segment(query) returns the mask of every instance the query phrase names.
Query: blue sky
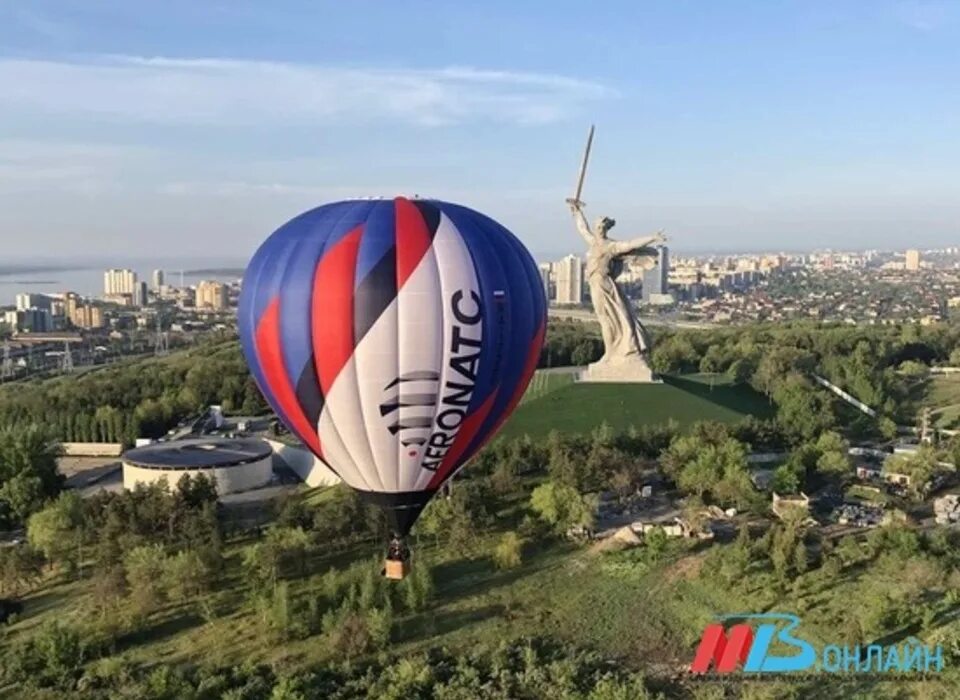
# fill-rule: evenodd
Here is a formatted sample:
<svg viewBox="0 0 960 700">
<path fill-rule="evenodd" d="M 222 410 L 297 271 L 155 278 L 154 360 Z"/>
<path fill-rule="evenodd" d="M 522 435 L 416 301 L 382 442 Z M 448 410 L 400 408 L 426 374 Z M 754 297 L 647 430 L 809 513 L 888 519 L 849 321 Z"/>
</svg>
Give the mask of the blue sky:
<svg viewBox="0 0 960 700">
<path fill-rule="evenodd" d="M 590 215 L 613 215 L 623 236 L 664 227 L 677 251 L 956 245 L 960 237 L 960 2 L 885 1 L 735 1 L 479 2 L 213 2 L 93 0 L 0 0 L 0 234 L 5 258 L 191 255 L 244 260 L 265 236 L 294 214 L 330 199 L 403 193 L 451 199 L 482 209 L 513 229 L 537 254 L 557 254 L 578 248 L 565 208 L 587 126 L 596 121 L 597 137 L 585 194 Z"/>
</svg>

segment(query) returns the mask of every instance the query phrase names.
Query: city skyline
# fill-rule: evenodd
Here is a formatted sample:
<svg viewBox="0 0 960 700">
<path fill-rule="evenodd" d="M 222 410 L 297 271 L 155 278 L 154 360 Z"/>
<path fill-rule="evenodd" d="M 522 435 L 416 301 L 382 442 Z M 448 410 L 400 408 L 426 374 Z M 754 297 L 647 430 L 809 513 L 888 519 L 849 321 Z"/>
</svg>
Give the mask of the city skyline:
<svg viewBox="0 0 960 700">
<path fill-rule="evenodd" d="M 775 6 L 759 2 L 696 8 L 614 2 L 599 8 L 563 3 L 544 8 L 409 5 L 372 11 L 289 2 L 229 9 L 178 2 L 155 6 L 39 2 L 0 8 L 0 226 L 6 259 L 36 259 L 38 249 L 67 257 L 95 250 L 228 257 L 245 261 L 263 238 L 290 217 L 322 202 L 350 196 L 418 194 L 455 200 L 488 212 L 516 232 L 531 250 L 550 255 L 576 249 L 576 239 L 565 210 L 586 125 L 598 123 L 594 159 L 584 195 L 590 216 L 615 215 L 621 237 L 664 227 L 676 251 L 837 248 L 943 247 L 956 241 L 958 147 L 948 128 L 956 108 L 960 11 L 942 3 L 890 2 L 838 7 L 833 3 Z"/>
</svg>

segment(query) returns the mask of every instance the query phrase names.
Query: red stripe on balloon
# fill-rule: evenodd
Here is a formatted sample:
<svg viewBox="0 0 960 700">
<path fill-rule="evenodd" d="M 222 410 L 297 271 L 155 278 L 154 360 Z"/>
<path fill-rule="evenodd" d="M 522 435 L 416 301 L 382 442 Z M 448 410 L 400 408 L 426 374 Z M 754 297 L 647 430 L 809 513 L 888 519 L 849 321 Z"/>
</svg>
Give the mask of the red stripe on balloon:
<svg viewBox="0 0 960 700">
<path fill-rule="evenodd" d="M 465 451 L 479 431 L 493 406 L 498 390 L 494 390 L 486 400 L 472 413 L 465 417 L 450 448 L 427 487 L 428 490 L 439 488 L 456 467 Z"/>
<path fill-rule="evenodd" d="M 311 316 L 311 333 L 316 371 L 323 394 L 328 395 L 335 380 L 355 350 L 354 327 L 354 291 L 357 259 L 362 230 L 361 224 L 348 233 L 329 250 L 325 251 L 315 270 L 313 284 Z"/>
<path fill-rule="evenodd" d="M 422 215 L 417 207 L 407 199 L 399 197 L 394 200 L 395 207 L 397 290 L 399 291 L 418 265 L 430 247 L 432 240 L 428 227 Z"/>
<path fill-rule="evenodd" d="M 279 330 L 280 308 L 280 297 L 275 297 L 269 304 L 257 325 L 255 336 L 256 355 L 269 388 L 278 402 L 283 413 L 293 424 L 289 426 L 318 456 L 322 456 L 321 444 L 315 428 L 306 417 L 299 403 L 289 378 L 283 357 Z"/>
</svg>

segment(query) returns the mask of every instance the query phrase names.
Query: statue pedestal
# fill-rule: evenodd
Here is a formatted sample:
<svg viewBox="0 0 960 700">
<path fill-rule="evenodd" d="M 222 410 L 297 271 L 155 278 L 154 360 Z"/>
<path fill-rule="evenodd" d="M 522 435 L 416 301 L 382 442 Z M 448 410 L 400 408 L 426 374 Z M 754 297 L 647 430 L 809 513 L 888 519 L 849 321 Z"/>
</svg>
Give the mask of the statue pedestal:
<svg viewBox="0 0 960 700">
<path fill-rule="evenodd" d="M 578 382 L 597 383 L 603 382 L 614 383 L 660 383 L 661 381 L 653 372 L 642 356 L 636 354 L 621 358 L 602 360 L 587 367 L 578 378 Z"/>
</svg>

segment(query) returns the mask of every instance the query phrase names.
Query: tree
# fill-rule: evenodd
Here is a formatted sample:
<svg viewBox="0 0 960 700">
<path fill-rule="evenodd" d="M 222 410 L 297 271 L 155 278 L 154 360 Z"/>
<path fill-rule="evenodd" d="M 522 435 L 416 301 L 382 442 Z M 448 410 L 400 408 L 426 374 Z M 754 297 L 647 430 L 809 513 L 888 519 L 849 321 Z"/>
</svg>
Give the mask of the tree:
<svg viewBox="0 0 960 700">
<path fill-rule="evenodd" d="M 770 487 L 775 492 L 781 494 L 794 494 L 800 491 L 801 482 L 795 469 L 791 468 L 790 464 L 783 464 L 777 468 L 774 472 Z"/>
<path fill-rule="evenodd" d="M 22 472 L 4 482 L 0 488 L 0 503 L 6 507 L 15 523 L 23 522 L 28 516 L 41 508 L 46 498 L 41 479 L 33 473 Z"/>
<path fill-rule="evenodd" d="M 493 554 L 493 559 L 495 564 L 498 569 L 510 569 L 518 567 L 521 564 L 523 543 L 515 532 L 507 532 L 502 537 L 500 541 L 495 548 Z"/>
<path fill-rule="evenodd" d="M 810 382 L 800 375 L 796 374 L 777 382 L 773 396 L 778 408 L 777 419 L 786 434 L 796 442 L 813 439 L 823 431 L 833 426 L 834 418 L 830 404 L 821 391 L 814 388 Z"/>
<path fill-rule="evenodd" d="M 96 570 L 92 581 L 93 597 L 95 604 L 104 618 L 116 616 L 116 612 L 121 601 L 129 592 L 126 573 L 122 565 L 101 567 Z"/>
<path fill-rule="evenodd" d="M 472 555 L 476 547 L 476 533 L 478 529 L 488 524 L 491 518 L 487 510 L 487 504 L 493 496 L 484 485 L 472 480 L 459 482 L 448 496 L 433 499 L 424 511 L 418 522 L 418 531 L 433 536 L 438 543 L 443 541 L 448 550 L 466 555 Z"/>
<path fill-rule="evenodd" d="M 585 340 L 576 346 L 571 356 L 571 361 L 573 365 L 582 366 L 586 365 L 596 360 L 594 344 L 587 340 Z"/>
<path fill-rule="evenodd" d="M 708 496 L 723 504 L 729 504 L 741 507 L 748 505 L 756 495 L 746 466 L 746 446 L 728 435 L 726 429 L 705 424 L 698 427 L 691 435 L 677 438 L 664 454 L 662 462 L 668 475 L 672 476 L 681 490 L 701 498 Z"/>
<path fill-rule="evenodd" d="M 33 581 L 39 578 L 41 572 L 42 556 L 32 547 L 25 544 L 0 548 L 0 597 L 19 594 L 30 586 Z"/>
<path fill-rule="evenodd" d="M 888 440 L 892 440 L 896 438 L 898 434 L 897 424 L 891 418 L 884 416 L 878 420 L 877 428 L 884 439 Z"/>
<path fill-rule="evenodd" d="M 655 562 L 659 560 L 667 546 L 668 542 L 666 533 L 662 527 L 657 526 L 645 534 L 644 541 L 648 555 L 651 561 Z"/>
<path fill-rule="evenodd" d="M 169 595 L 174 599 L 183 600 L 191 599 L 209 591 L 212 584 L 212 573 L 207 564 L 199 554 L 192 550 L 186 550 L 166 558 L 164 574 L 165 588 Z"/>
<path fill-rule="evenodd" d="M 799 574 L 805 573 L 808 567 L 808 554 L 806 546 L 802 540 L 797 541 L 794 552 L 793 561 L 795 570 Z"/>
<path fill-rule="evenodd" d="M 42 626 L 37 634 L 22 644 L 14 645 L 13 652 L 9 658 L 9 676 L 17 682 L 34 687 L 54 687 L 67 691 L 72 691 L 88 654 L 81 630 L 58 621 L 48 621 Z"/>
<path fill-rule="evenodd" d="M 548 481 L 532 491 L 530 504 L 533 511 L 558 531 L 564 532 L 573 527 L 583 527 L 588 529 L 593 526 L 596 508 L 594 499 L 582 496 L 573 487 Z"/>
<path fill-rule="evenodd" d="M 422 610 L 433 593 L 434 586 L 431 569 L 426 561 L 420 560 L 413 566 L 411 574 L 406 577 L 402 583 L 403 601 L 408 611 L 415 612 Z"/>
<path fill-rule="evenodd" d="M 158 544 L 135 547 L 124 558 L 124 567 L 135 617 L 143 619 L 149 616 L 166 598 L 165 578 L 164 574 L 167 569 L 167 556 L 162 546 Z"/>
<path fill-rule="evenodd" d="M 833 431 L 821 433 L 816 443 L 816 448 L 819 453 L 816 463 L 816 468 L 818 472 L 827 477 L 840 478 L 851 475 L 852 467 L 849 457 L 849 444 L 837 433 Z"/>
<path fill-rule="evenodd" d="M 17 428 L 9 427 L 0 429 L 0 513 L 4 504 L 14 517 L 16 523 L 21 523 L 32 513 L 40 509 L 45 501 L 56 496 L 62 487 L 63 477 L 59 474 L 57 463 L 62 449 L 49 431 L 33 424 Z"/>
<path fill-rule="evenodd" d="M 250 547 L 245 551 L 243 564 L 247 574 L 256 589 L 275 588 L 280 578 L 296 573 L 302 575 L 305 571 L 306 557 L 310 542 L 308 535 L 300 528 L 292 528 L 275 526 L 269 529 L 265 540 Z"/>
<path fill-rule="evenodd" d="M 73 490 L 61 494 L 58 499 L 40 511 L 30 516 L 27 526 L 28 540 L 31 546 L 40 551 L 49 562 L 65 566 L 68 572 L 72 572 L 79 562 L 83 540 L 83 504 L 80 496 Z"/>
</svg>

